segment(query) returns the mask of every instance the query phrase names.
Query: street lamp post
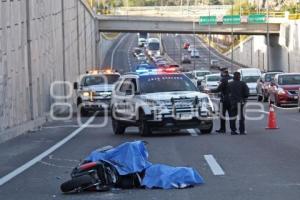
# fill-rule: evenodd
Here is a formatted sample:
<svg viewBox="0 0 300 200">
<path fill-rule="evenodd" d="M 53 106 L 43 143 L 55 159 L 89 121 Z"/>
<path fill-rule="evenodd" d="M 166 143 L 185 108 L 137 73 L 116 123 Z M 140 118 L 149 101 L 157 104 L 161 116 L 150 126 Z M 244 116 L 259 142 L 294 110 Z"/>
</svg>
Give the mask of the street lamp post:
<svg viewBox="0 0 300 200">
<path fill-rule="evenodd" d="M 269 1 L 267 1 L 267 70 L 270 70 L 270 41 L 269 26 Z"/>
<path fill-rule="evenodd" d="M 233 54 L 234 56 L 233 51 L 234 42 L 233 27 L 233 23 L 231 23 L 231 41 L 232 39 L 231 43 L 232 41 L 231 48 L 231 71 L 233 71 Z M 233 15 L 233 4 L 232 2 L 231 9 L 231 15 Z"/>
</svg>

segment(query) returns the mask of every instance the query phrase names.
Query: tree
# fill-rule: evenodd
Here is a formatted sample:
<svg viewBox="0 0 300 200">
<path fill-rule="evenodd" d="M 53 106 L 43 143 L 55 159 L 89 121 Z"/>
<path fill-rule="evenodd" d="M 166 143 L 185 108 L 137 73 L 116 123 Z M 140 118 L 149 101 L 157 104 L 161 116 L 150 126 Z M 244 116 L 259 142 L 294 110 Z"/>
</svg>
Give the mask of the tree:
<svg viewBox="0 0 300 200">
<path fill-rule="evenodd" d="M 209 4 L 212 5 L 221 5 L 221 2 L 218 0 L 209 0 Z"/>
</svg>

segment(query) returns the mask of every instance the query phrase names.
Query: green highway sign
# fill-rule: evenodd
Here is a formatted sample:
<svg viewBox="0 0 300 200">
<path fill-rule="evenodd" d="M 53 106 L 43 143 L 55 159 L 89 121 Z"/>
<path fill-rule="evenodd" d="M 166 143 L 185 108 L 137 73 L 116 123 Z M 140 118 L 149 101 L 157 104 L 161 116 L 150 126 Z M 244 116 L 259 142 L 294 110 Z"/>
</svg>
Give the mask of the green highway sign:
<svg viewBox="0 0 300 200">
<path fill-rule="evenodd" d="M 227 15 L 223 17 L 223 24 L 239 24 L 241 23 L 241 19 L 240 15 Z"/>
<path fill-rule="evenodd" d="M 215 25 L 217 24 L 217 20 L 216 16 L 200 16 L 199 23 L 201 25 Z"/>
<path fill-rule="evenodd" d="M 264 14 L 252 14 L 248 16 L 248 23 L 257 23 L 255 24 L 262 23 L 266 23 L 266 15 Z"/>
</svg>

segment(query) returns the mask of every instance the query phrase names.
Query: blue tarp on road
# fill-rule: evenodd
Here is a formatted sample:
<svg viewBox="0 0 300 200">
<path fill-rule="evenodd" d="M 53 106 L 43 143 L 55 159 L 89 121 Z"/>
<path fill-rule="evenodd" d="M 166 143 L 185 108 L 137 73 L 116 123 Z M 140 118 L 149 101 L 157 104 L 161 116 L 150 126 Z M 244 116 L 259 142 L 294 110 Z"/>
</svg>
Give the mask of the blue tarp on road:
<svg viewBox="0 0 300 200">
<path fill-rule="evenodd" d="M 120 145 L 112 149 L 102 152 L 97 150 L 91 153 L 85 160 L 93 162 L 100 161 L 105 161 L 113 165 L 117 170 L 120 175 L 125 175 L 145 171 L 145 175 L 143 179 L 141 184 L 147 188 L 161 188 L 165 189 L 178 188 L 184 188 L 186 187 L 204 183 L 203 179 L 196 170 L 192 168 L 184 167 L 173 167 L 165 165 L 157 164 L 153 164 L 148 161 L 148 152 L 145 145 L 144 141 L 137 141 L 133 142 L 128 142 Z"/>
<path fill-rule="evenodd" d="M 108 150 L 104 152 L 94 151 L 84 160 L 93 162 L 98 161 L 105 161 L 113 165 L 117 170 L 120 175 L 125 175 L 138 172 L 142 172 L 145 169 L 152 165 L 148 160 L 148 152 L 143 141 L 136 141 L 134 142 L 128 142 L 120 145 L 112 149 Z"/>
<path fill-rule="evenodd" d="M 143 177 L 142 185 L 146 187 L 147 188 L 161 188 L 165 189 L 180 188 L 184 188 L 195 185 L 204 183 L 204 182 L 203 178 L 199 175 L 199 173 L 192 168 L 186 167 L 173 167 L 165 165 L 157 164 L 155 164 L 146 169 L 144 179 Z"/>
</svg>

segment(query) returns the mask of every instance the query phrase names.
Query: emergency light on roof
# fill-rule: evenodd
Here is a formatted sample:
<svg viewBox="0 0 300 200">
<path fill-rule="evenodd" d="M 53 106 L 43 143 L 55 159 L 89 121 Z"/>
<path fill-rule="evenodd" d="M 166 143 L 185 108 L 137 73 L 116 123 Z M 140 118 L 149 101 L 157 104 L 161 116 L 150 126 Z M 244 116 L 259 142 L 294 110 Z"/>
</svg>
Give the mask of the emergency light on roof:
<svg viewBox="0 0 300 200">
<path fill-rule="evenodd" d="M 170 68 L 165 68 L 149 69 L 140 69 L 136 70 L 136 73 L 142 74 L 149 73 L 149 74 L 153 73 L 157 74 L 164 73 L 173 73 L 177 72 L 177 69 L 172 67 Z"/>
<path fill-rule="evenodd" d="M 85 72 L 88 74 L 101 74 L 99 73 L 110 74 L 118 72 L 116 70 L 108 69 L 94 69 L 96 70 L 90 70 Z"/>
</svg>

